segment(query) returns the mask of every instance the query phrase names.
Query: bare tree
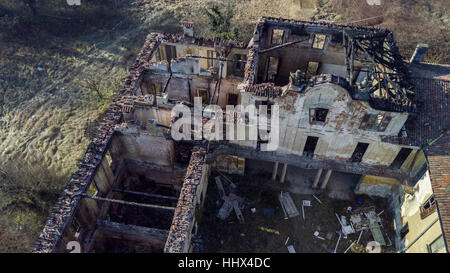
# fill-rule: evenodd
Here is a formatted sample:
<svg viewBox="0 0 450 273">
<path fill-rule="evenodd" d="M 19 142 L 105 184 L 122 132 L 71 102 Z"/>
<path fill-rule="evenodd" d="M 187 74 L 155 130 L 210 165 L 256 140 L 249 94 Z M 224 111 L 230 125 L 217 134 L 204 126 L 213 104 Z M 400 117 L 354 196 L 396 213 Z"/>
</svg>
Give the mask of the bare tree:
<svg viewBox="0 0 450 273">
<path fill-rule="evenodd" d="M 100 99 L 103 99 L 103 96 L 101 91 L 102 89 L 102 83 L 101 79 L 99 79 L 87 78 L 89 79 L 85 79 L 82 83 L 82 87 L 83 87 L 91 91 L 91 92 L 95 92 Z"/>
</svg>

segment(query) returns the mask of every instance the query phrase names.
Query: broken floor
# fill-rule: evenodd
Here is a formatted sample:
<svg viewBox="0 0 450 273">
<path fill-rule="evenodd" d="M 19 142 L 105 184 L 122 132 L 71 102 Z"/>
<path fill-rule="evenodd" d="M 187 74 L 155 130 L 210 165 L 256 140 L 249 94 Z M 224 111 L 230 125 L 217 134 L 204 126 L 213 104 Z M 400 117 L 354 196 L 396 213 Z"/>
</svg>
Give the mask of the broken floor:
<svg viewBox="0 0 450 273">
<path fill-rule="evenodd" d="M 345 212 L 350 205 L 354 210 L 360 207 L 354 199 L 350 201 L 331 199 L 328 191 L 314 194 L 323 203 L 321 204 L 310 194 L 303 194 L 289 193 L 301 215 L 286 220 L 278 198 L 279 190 L 273 188 L 274 181 L 270 180 L 271 173 L 250 174 L 248 171 L 245 176 L 225 175 L 238 186 L 234 193 L 245 198 L 242 212 L 245 220 L 245 224 L 240 224 L 234 212 L 225 220 L 221 220 L 215 216 L 223 203 L 219 195 L 214 178 L 220 174 L 213 172 L 211 176 L 201 219 L 199 219 L 199 226 L 197 235 L 193 239 L 196 252 L 221 252 L 234 253 L 239 252 L 262 253 L 288 253 L 287 245 L 292 245 L 297 253 L 325 253 L 334 251 L 338 237 L 336 231 L 340 230 L 340 225 L 335 214 L 346 215 L 348 223 L 351 216 Z M 388 246 L 394 237 L 392 216 L 389 211 L 386 199 L 360 196 L 364 208 L 374 206 L 377 213 L 384 212 L 380 215 L 383 221 L 381 231 Z M 356 241 L 360 232 L 348 235 L 347 239 L 341 238 L 336 253 L 342 253 L 351 245 L 351 240 Z M 370 241 L 374 240 L 369 229 L 362 233 L 360 241 L 364 246 Z M 301 208 L 302 200 L 311 200 L 312 207 L 305 207 L 305 220 L 303 220 Z M 383 247 L 383 252 L 394 252 L 394 245 Z M 314 236 L 315 231 L 319 231 L 319 236 L 326 239 L 322 240 Z M 221 178 L 226 186 L 226 178 Z M 255 213 L 251 212 L 252 207 L 256 209 Z M 224 189 L 229 193 L 230 187 Z M 288 237 L 289 241 L 285 244 Z"/>
</svg>

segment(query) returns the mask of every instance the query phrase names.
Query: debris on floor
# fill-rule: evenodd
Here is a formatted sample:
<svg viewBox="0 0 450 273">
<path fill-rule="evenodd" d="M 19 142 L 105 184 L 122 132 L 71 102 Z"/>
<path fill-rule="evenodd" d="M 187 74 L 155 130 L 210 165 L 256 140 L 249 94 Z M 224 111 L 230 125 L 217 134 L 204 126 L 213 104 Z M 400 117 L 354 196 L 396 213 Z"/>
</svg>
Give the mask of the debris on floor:
<svg viewBox="0 0 450 273">
<path fill-rule="evenodd" d="M 293 245 L 289 245 L 288 247 L 287 245 L 287 248 L 290 254 L 291 253 L 296 253 L 295 249 L 294 249 Z"/>
<path fill-rule="evenodd" d="M 384 199 L 365 196 L 358 196 L 357 201 L 345 200 L 338 200 L 320 192 L 312 194 L 298 194 L 294 192 L 288 192 L 285 187 L 274 185 L 271 179 L 272 174 L 250 174 L 246 176 L 231 175 L 223 176 L 218 174 L 209 178 L 214 187 L 209 187 L 204 209 L 213 213 L 204 213 L 199 229 L 204 238 L 205 252 L 236 252 L 240 253 L 257 252 L 286 252 L 287 248 L 294 253 L 324 252 L 329 253 L 364 253 L 377 251 L 386 252 L 396 251 L 391 240 L 395 236 L 392 226 L 392 215 Z M 377 250 L 366 248 L 370 241 L 375 241 L 380 246 Z M 301 206 L 306 220 L 303 220 L 300 212 Z M 221 224 L 217 222 L 217 217 L 224 220 Z M 358 201 L 363 205 L 358 205 Z"/>
<path fill-rule="evenodd" d="M 215 176 L 215 181 L 217 186 L 220 198 L 222 198 L 222 200 L 225 196 L 226 195 L 223 185 L 219 176 L 217 176 L 216 178 Z"/>
<path fill-rule="evenodd" d="M 224 220 L 229 217 L 230 214 L 233 209 L 233 204 L 227 199 L 226 199 L 223 204 L 221 208 L 219 210 L 217 216 L 219 218 L 222 220 Z"/>
<path fill-rule="evenodd" d="M 328 232 L 326 238 L 327 240 L 331 240 L 333 236 L 333 233 L 332 232 Z"/>
<path fill-rule="evenodd" d="M 351 251 L 354 253 L 367 253 L 367 249 L 363 245 L 358 243 L 353 243 L 351 247 Z"/>
<path fill-rule="evenodd" d="M 348 248 L 343 252 L 346 253 L 347 253 L 353 245 L 355 242 L 352 242 Z"/>
<path fill-rule="evenodd" d="M 322 240 L 324 240 L 326 239 L 318 235 L 320 234 L 319 231 L 315 231 L 314 234 L 315 237 Z"/>
<path fill-rule="evenodd" d="M 299 212 L 296 207 L 292 199 L 292 198 L 288 192 L 280 192 L 279 197 L 280 203 L 284 211 L 288 218 L 292 218 L 298 216 L 299 216 Z"/>
<path fill-rule="evenodd" d="M 239 203 L 237 199 L 234 199 L 232 203 L 237 217 L 240 223 L 243 224 L 245 223 L 243 215 L 239 207 Z"/>
<path fill-rule="evenodd" d="M 243 208 L 243 204 L 244 200 L 243 198 L 231 192 L 227 195 L 223 184 L 219 176 L 216 176 L 215 179 L 220 198 L 225 201 L 224 202 L 218 212 L 216 216 L 222 220 L 227 219 L 231 213 L 234 208 L 237 218 L 241 224 L 245 223 L 244 217 L 242 213 L 241 208 Z M 229 180 L 228 185 L 233 185 L 232 188 L 235 189 L 236 185 Z"/>
<path fill-rule="evenodd" d="M 264 208 L 263 210 L 263 214 L 266 215 L 273 215 L 275 214 L 275 210 L 271 208 Z"/>
<path fill-rule="evenodd" d="M 386 243 L 382 234 L 379 224 L 376 222 L 371 222 L 369 227 L 373 237 L 377 243 L 378 243 L 383 246 L 387 244 Z"/>
<path fill-rule="evenodd" d="M 313 194 L 312 196 L 321 204 L 322 204 L 321 200 L 319 199 Z"/>
<path fill-rule="evenodd" d="M 311 205 L 311 201 L 309 200 L 303 200 L 302 205 L 302 216 L 304 221 L 305 219 L 305 212 L 304 207 L 310 207 Z"/>
<path fill-rule="evenodd" d="M 357 241 L 352 243 L 346 250 L 346 253 L 350 248 L 352 252 L 359 251 L 358 253 L 362 253 L 362 248 L 359 247 L 362 234 L 364 230 L 370 230 L 370 234 L 373 240 L 367 239 L 365 243 L 367 244 L 371 243 L 377 245 L 377 247 L 369 249 L 365 249 L 364 253 L 369 252 L 381 252 L 380 246 L 392 246 L 392 242 L 387 235 L 386 231 L 384 232 L 389 240 L 389 244 L 386 244 L 385 238 L 382 231 L 383 227 L 383 220 L 381 216 L 384 212 L 384 210 L 376 214 L 376 210 L 375 206 L 362 206 L 355 209 L 347 209 L 346 211 L 349 218 L 350 225 L 347 225 L 347 219 L 344 215 L 340 217 L 336 214 L 338 220 L 342 227 L 342 231 L 344 235 L 354 234 L 352 233 L 358 232 L 359 234 Z"/>
<path fill-rule="evenodd" d="M 339 235 L 335 248 L 333 253 L 336 253 L 338 247 L 341 237 L 341 233 L 339 233 Z"/>
<path fill-rule="evenodd" d="M 377 242 L 373 241 L 370 242 L 369 241 L 366 247 L 367 252 L 370 253 L 379 253 L 381 252 L 381 248 L 380 246 Z"/>
</svg>

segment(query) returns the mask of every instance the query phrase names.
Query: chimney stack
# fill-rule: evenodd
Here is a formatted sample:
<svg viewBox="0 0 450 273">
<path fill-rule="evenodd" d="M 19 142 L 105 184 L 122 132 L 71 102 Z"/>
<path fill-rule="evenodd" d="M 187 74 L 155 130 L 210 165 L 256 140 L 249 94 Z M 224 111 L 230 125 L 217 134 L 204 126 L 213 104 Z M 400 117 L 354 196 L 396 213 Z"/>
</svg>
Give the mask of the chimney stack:
<svg viewBox="0 0 450 273">
<path fill-rule="evenodd" d="M 183 26 L 184 36 L 189 37 L 194 37 L 194 35 L 193 22 L 187 22 L 187 21 L 183 23 Z"/>
<path fill-rule="evenodd" d="M 428 48 L 428 45 L 426 44 L 418 44 L 410 60 L 410 63 L 417 63 L 421 62 L 422 59 L 426 52 Z"/>
</svg>

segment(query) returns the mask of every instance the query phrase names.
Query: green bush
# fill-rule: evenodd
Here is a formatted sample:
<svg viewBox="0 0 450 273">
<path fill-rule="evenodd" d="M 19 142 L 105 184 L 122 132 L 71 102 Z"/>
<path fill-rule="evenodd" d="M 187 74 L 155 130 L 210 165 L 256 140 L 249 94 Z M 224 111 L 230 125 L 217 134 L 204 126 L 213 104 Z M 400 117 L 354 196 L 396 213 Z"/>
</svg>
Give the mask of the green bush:
<svg viewBox="0 0 450 273">
<path fill-rule="evenodd" d="M 206 14 L 208 18 L 210 29 L 214 36 L 219 37 L 225 40 L 238 40 L 238 28 L 230 24 L 234 14 L 234 7 L 230 2 L 225 10 L 226 11 L 220 11 L 219 6 L 215 4 L 211 7 L 206 10 Z"/>
</svg>

